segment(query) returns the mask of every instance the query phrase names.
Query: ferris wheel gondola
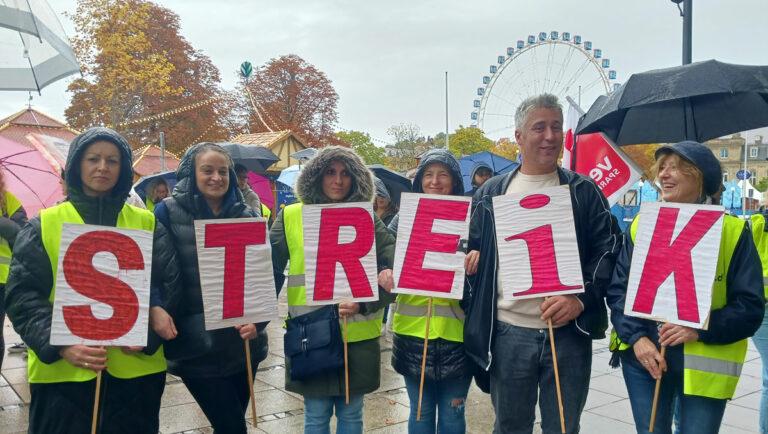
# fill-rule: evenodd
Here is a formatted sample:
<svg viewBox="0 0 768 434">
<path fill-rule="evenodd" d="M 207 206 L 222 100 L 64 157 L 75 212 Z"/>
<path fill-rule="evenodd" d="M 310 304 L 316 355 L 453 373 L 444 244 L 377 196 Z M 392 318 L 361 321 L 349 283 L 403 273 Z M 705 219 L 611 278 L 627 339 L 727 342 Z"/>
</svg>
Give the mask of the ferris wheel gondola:
<svg viewBox="0 0 768 434">
<path fill-rule="evenodd" d="M 607 94 L 620 85 L 616 83 L 617 73 L 612 67 L 610 59 L 605 57 L 602 50 L 594 47 L 591 41 L 583 40 L 582 36 L 564 32 L 551 31 L 528 36 L 526 40 L 518 40 L 514 46 L 507 47 L 506 54 L 497 56 L 496 62 L 488 67 L 489 74 L 482 77 L 482 86 L 478 87 L 471 114 L 471 124 L 482 129 L 488 137 L 494 139 L 513 138 L 515 127 L 514 114 L 517 107 L 525 98 L 542 93 L 553 93 L 563 101 L 568 95 L 584 107 L 588 107 L 600 95 Z"/>
</svg>

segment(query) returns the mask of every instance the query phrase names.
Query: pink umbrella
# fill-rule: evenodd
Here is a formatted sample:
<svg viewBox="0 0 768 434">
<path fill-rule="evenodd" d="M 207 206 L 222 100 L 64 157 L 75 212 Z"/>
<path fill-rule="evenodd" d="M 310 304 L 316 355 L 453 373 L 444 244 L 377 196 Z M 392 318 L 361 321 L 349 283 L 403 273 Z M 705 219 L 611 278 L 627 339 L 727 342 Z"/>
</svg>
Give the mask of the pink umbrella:
<svg viewBox="0 0 768 434">
<path fill-rule="evenodd" d="M 256 192 L 262 202 L 270 208 L 273 208 L 275 200 L 272 189 L 271 184 L 269 179 L 253 172 L 248 172 L 248 182 L 254 192 Z"/>
<path fill-rule="evenodd" d="M 23 205 L 28 216 L 32 217 L 37 215 L 39 210 L 53 205 L 65 197 L 60 183 L 61 177 L 46 158 L 39 151 L 5 138 L 0 137 L 0 166 L 5 184 L 5 188 L 19 198 Z"/>
</svg>

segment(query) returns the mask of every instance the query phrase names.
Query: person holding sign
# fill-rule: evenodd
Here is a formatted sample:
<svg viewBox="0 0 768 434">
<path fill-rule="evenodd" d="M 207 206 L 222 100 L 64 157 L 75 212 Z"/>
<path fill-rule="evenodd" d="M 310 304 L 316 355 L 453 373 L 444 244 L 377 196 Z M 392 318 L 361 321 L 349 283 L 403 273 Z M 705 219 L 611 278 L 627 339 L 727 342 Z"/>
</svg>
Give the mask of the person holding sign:
<svg viewBox="0 0 768 434">
<path fill-rule="evenodd" d="M 635 219 L 624 236 L 624 245 L 618 257 L 612 280 L 607 292 L 607 301 L 611 311 L 611 321 L 614 327 L 611 340 L 611 349 L 618 353 L 629 395 L 637 432 L 649 432 L 652 407 L 657 380 L 661 379 L 653 432 L 670 433 L 674 405 L 676 432 L 701 434 L 718 432 L 728 399 L 732 399 L 747 350 L 747 339 L 759 328 L 764 312 L 764 302 L 761 263 L 745 222 L 736 217 L 725 215 L 722 227 L 716 273 L 712 290 L 712 302 L 706 330 L 666 323 L 625 315 L 625 307 L 632 259 L 640 219 Z M 685 204 L 711 204 L 711 199 L 721 188 L 722 173 L 719 161 L 706 146 L 692 141 L 685 141 L 669 146 L 663 146 L 656 151 L 656 162 L 652 170 L 660 186 L 663 201 Z M 670 255 L 686 255 L 690 257 L 679 266 L 690 269 L 692 250 L 697 240 L 688 238 L 689 247 L 682 246 L 675 240 L 676 248 Z M 671 269 L 671 273 L 689 273 L 693 270 Z M 660 297 L 651 303 L 665 303 Z M 666 358 L 659 347 L 666 348 Z"/>
<path fill-rule="evenodd" d="M 172 234 L 183 277 L 178 283 L 180 295 L 177 309 L 172 312 L 175 325 L 178 331 L 178 339 L 168 342 L 166 352 L 169 372 L 180 377 L 203 411 L 217 433 L 245 433 L 247 429 L 244 418 L 250 395 L 243 340 L 254 340 L 249 346 L 253 373 L 267 354 L 266 323 L 251 324 L 206 331 L 194 224 L 194 220 L 246 218 L 257 216 L 243 201 L 243 197 L 237 185 L 233 162 L 226 150 L 214 143 L 201 143 L 187 149 L 176 172 L 178 180 L 171 197 L 156 205 L 155 212 L 158 221 Z"/>
<path fill-rule="evenodd" d="M 50 433 L 91 432 L 97 372 L 101 373 L 102 388 L 97 423 L 103 433 L 117 432 L 158 433 L 160 400 L 164 389 L 166 364 L 162 349 L 150 344 L 144 349 L 135 347 L 120 348 L 77 345 L 59 347 L 50 344 L 54 294 L 62 229 L 65 223 L 99 225 L 153 232 L 150 324 L 157 333 L 171 339 L 175 334 L 159 293 L 165 290 L 167 299 L 173 299 L 173 281 L 180 275 L 167 234 L 148 211 L 126 204 L 132 178 L 132 155 L 130 147 L 123 137 L 109 128 L 93 128 L 77 136 L 71 144 L 63 177 L 67 188 L 67 200 L 43 211 L 18 233 L 6 293 L 8 313 L 16 331 L 29 346 L 28 369 L 31 397 L 29 416 L 29 433 Z M 108 305 L 104 300 L 115 299 L 116 295 L 93 292 L 93 288 L 119 288 L 133 296 L 132 289 L 89 263 L 75 264 L 85 268 L 67 275 L 67 284 L 84 296 Z M 95 255 L 124 256 L 119 245 L 104 245 Z M 84 320 L 104 320 L 91 313 Z"/>
<path fill-rule="evenodd" d="M 469 358 L 490 374 L 490 391 L 496 415 L 495 433 L 530 433 L 533 427 L 537 397 L 541 408 L 542 430 L 546 433 L 561 432 L 561 413 L 568 433 L 578 432 L 579 419 L 587 398 L 591 364 L 591 339 L 603 338 L 607 323 L 603 292 L 610 279 L 615 253 L 619 247 L 618 230 L 613 223 L 606 199 L 592 179 L 559 167 L 557 161 L 563 146 L 563 119 L 562 108 L 555 95 L 543 94 L 526 99 L 517 109 L 515 116 L 515 137 L 522 154 L 522 165 L 511 172 L 488 180 L 474 195 L 468 254 L 468 275 L 477 267 L 475 279 L 470 279 L 471 295 L 466 313 L 464 342 Z M 572 204 L 575 228 L 584 293 L 512 301 L 504 300 L 498 264 L 496 229 L 499 224 L 494 213 L 493 197 L 515 193 L 532 192 L 559 185 L 567 185 Z M 559 412 L 554 367 L 548 324 L 554 325 L 564 412 Z M 555 263 L 555 257 L 538 257 L 535 263 L 526 256 L 514 260 L 531 261 L 531 271 Z M 563 216 L 552 215 L 551 224 L 556 225 Z M 481 388 L 485 379 L 478 375 Z M 549 245 L 556 243 L 550 234 Z"/>
<path fill-rule="evenodd" d="M 464 312 L 458 299 L 402 294 L 398 294 L 393 323 L 392 365 L 395 371 L 403 375 L 410 402 L 408 433 L 464 433 L 466 428 L 464 414 L 465 402 L 472 377 L 466 358 L 463 343 Z M 451 153 L 444 149 L 432 149 L 422 156 L 413 181 L 413 192 L 426 194 L 463 196 L 463 184 L 459 163 Z M 396 216 L 390 224 L 390 231 L 397 234 L 400 216 Z M 421 371 L 424 366 L 426 380 L 420 397 Z M 457 206 L 454 215 L 463 223 L 464 217 Z M 427 350 L 425 354 L 425 335 L 428 335 Z M 427 331 L 428 310 L 429 314 L 429 327 Z M 426 361 L 421 360 L 426 353 Z M 466 207 L 464 215 L 470 210 Z M 434 223 L 430 222 L 428 231 Z M 454 247 L 454 254 L 459 246 Z"/>
<path fill-rule="evenodd" d="M 4 180 L 4 174 L 0 170 L 0 211 L 2 214 L 0 217 L 0 368 L 2 366 L 5 350 L 4 340 L 2 331 L 4 326 L 5 315 L 4 302 L 4 289 L 9 273 L 12 250 L 18 233 L 22 226 L 26 225 L 27 219 L 26 212 L 21 203 L 11 192 L 7 190 Z"/>
<path fill-rule="evenodd" d="M 306 304 L 309 290 L 305 287 L 305 246 L 302 207 L 312 205 L 351 202 L 371 202 L 374 195 L 372 176 L 358 155 L 344 147 L 330 146 L 321 149 L 314 158 L 307 163 L 296 181 L 296 191 L 300 202 L 285 207 L 278 215 L 270 231 L 276 288 L 280 289 L 286 283 L 288 293 L 289 321 L 312 315 L 330 314 L 331 321 L 339 322 L 338 316 L 347 317 L 349 403 L 345 402 L 346 386 L 344 367 L 329 368 L 301 380 L 293 379 L 302 375 L 291 363 L 286 342 L 286 390 L 303 395 L 305 408 L 304 433 L 329 433 L 330 420 L 335 410 L 338 433 L 363 433 L 363 395 L 375 391 L 380 385 L 380 351 L 379 342 L 384 308 L 393 298 L 383 290 L 379 291 L 378 302 L 344 302 L 337 305 L 314 306 Z M 375 225 L 375 245 L 378 271 L 391 270 L 394 251 L 394 239 L 378 217 L 374 217 Z M 340 336 L 316 336 L 309 330 L 307 340 L 310 344 L 318 339 L 339 340 Z M 290 266 L 287 277 L 284 272 L 288 262 Z"/>
</svg>

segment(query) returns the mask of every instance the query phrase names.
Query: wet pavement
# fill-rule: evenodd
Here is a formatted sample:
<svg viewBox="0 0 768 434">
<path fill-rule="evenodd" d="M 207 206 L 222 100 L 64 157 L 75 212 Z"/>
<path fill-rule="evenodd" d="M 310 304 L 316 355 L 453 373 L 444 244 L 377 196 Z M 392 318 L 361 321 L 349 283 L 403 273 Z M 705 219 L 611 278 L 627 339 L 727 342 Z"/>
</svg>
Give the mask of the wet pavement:
<svg viewBox="0 0 768 434">
<path fill-rule="evenodd" d="M 257 428 L 251 425 L 250 408 L 247 414 L 249 433 L 301 433 L 303 425 L 303 404 L 302 397 L 284 390 L 284 366 L 281 321 L 275 321 L 269 325 L 269 357 L 259 365 L 254 384 L 257 413 Z M 581 423 L 581 433 L 633 433 L 632 416 L 621 371 L 608 366 L 609 354 L 606 340 L 593 343 L 593 367 L 589 395 Z M 386 334 L 382 339 L 381 388 L 365 397 L 364 421 L 366 433 L 406 433 L 409 404 L 402 377 L 393 371 L 390 365 L 391 339 Z M 720 433 L 731 434 L 757 432 L 761 382 L 761 363 L 758 354 L 750 340 L 750 347 L 735 397 L 728 405 Z M 29 389 L 26 379 L 26 361 L 22 354 L 6 354 L 0 378 L 0 434 L 26 432 L 29 397 Z M 208 421 L 180 380 L 168 374 L 160 415 L 160 428 L 162 433 L 212 433 Z M 465 409 L 469 433 L 488 433 L 492 431 L 494 415 L 489 396 L 472 385 Z M 20 341 L 6 320 L 4 331 L 7 346 Z M 540 433 L 538 415 L 534 433 Z M 281 299 L 281 311 L 285 311 L 285 300 Z"/>
</svg>

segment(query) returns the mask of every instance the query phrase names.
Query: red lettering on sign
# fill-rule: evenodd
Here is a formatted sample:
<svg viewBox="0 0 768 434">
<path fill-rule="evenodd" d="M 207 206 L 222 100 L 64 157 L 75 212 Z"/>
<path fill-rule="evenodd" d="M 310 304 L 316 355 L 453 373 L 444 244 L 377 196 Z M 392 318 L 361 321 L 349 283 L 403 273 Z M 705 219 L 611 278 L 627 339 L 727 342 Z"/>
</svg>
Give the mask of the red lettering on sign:
<svg viewBox="0 0 768 434">
<path fill-rule="evenodd" d="M 402 288 L 408 288 L 445 293 L 451 293 L 455 272 L 447 270 L 426 269 L 422 267 L 427 252 L 453 253 L 457 251 L 460 236 L 455 234 L 432 233 L 433 222 L 438 220 L 464 221 L 468 211 L 469 202 L 428 199 L 423 198 L 418 203 L 412 230 L 406 251 L 398 286 Z"/>
<path fill-rule="evenodd" d="M 266 222 L 245 222 L 243 223 L 216 223 L 206 224 L 204 248 L 219 247 L 224 247 L 225 256 L 224 260 L 223 319 L 243 317 L 244 313 L 244 303 L 245 255 L 247 246 L 251 245 L 266 244 Z"/>
<path fill-rule="evenodd" d="M 101 272 L 94 267 L 92 261 L 94 256 L 100 252 L 108 252 L 116 256 L 119 270 L 144 270 L 144 262 L 141 250 L 137 243 L 126 235 L 109 231 L 92 231 L 79 236 L 73 240 L 65 253 L 62 265 L 65 279 L 73 290 L 89 298 L 108 305 L 113 309 L 112 317 L 105 319 L 95 318 L 90 305 L 81 305 L 63 306 L 62 311 L 65 324 L 73 334 L 84 339 L 99 340 L 114 340 L 128 333 L 133 327 L 138 317 L 139 305 L 135 291 L 128 285 L 119 279 Z"/>
<path fill-rule="evenodd" d="M 321 210 L 320 216 L 319 245 L 318 245 L 314 294 L 314 300 L 320 301 L 333 299 L 336 267 L 337 262 L 341 264 L 345 273 L 350 286 L 353 298 L 370 297 L 374 295 L 361 260 L 370 251 L 374 241 L 374 224 L 369 212 L 362 208 L 326 208 Z M 342 226 L 355 228 L 355 238 L 351 243 L 339 243 L 339 233 Z"/>
<path fill-rule="evenodd" d="M 638 290 L 633 307 L 633 311 L 651 314 L 658 289 L 670 274 L 674 274 L 674 280 L 677 303 L 678 319 L 698 323 L 699 317 L 692 262 L 691 251 L 719 219 L 724 214 L 720 211 L 710 211 L 700 210 L 696 212 L 674 240 L 672 238 L 678 215 L 680 209 L 662 207 L 660 209 L 639 283 Z"/>
</svg>

